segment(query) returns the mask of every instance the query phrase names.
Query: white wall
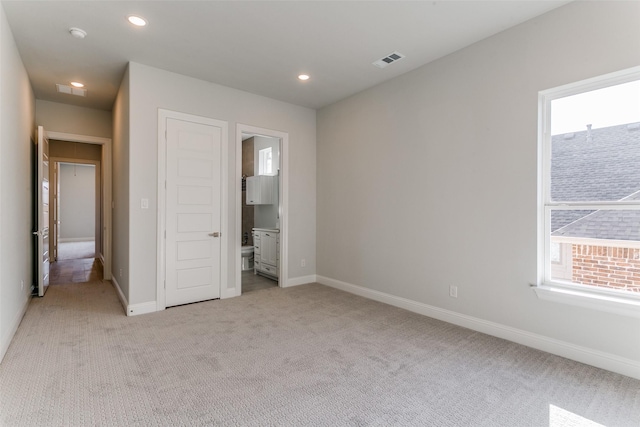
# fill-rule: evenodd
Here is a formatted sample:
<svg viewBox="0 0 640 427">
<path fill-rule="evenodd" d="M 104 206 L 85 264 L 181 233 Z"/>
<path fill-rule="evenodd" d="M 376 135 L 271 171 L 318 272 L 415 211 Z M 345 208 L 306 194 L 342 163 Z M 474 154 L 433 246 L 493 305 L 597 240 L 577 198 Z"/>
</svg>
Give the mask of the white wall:
<svg viewBox="0 0 640 427">
<path fill-rule="evenodd" d="M 129 63 L 130 91 L 130 124 L 129 167 L 126 172 L 129 180 L 130 224 L 129 246 L 128 299 L 130 304 L 140 304 L 156 301 L 157 162 L 158 150 L 158 108 L 223 120 L 229 122 L 228 161 L 228 229 L 223 231 L 235 237 L 236 224 L 235 163 L 236 125 L 240 123 L 289 133 L 289 171 L 290 175 L 289 198 L 289 278 L 304 277 L 315 273 L 315 249 L 316 214 L 315 132 L 315 111 L 233 89 L 134 63 Z M 228 289 L 235 286 L 235 258 L 228 256 Z M 235 254 L 236 237 L 228 239 L 228 253 Z M 140 209 L 140 198 L 149 198 L 149 209 Z M 300 257 L 308 260 L 305 268 L 300 267 Z"/>
<path fill-rule="evenodd" d="M 320 280 L 390 295 L 551 339 L 610 359 L 621 358 L 640 376 L 640 320 L 539 300 L 529 285 L 536 282 L 537 170 L 537 99 L 539 91 L 640 64 L 640 2 L 575 2 L 513 28 L 390 81 L 318 111 L 318 240 L 317 269 Z M 458 299 L 448 297 L 449 285 L 458 286 Z"/>
<path fill-rule="evenodd" d="M 19 55 L 1 3 L 0 4 L 0 361 L 3 357 L 29 303 L 30 288 L 33 280 L 32 267 L 32 159 L 35 122 L 34 118 L 35 102 L 33 92 L 25 69 Z"/>
<path fill-rule="evenodd" d="M 61 241 L 72 241 L 95 240 L 95 215 L 96 197 L 95 176 L 96 170 L 95 165 L 61 163 L 60 168 L 60 223 L 59 237 Z"/>
<path fill-rule="evenodd" d="M 111 111 L 107 111 L 88 108 L 41 100 L 36 100 L 36 123 L 43 126 L 47 132 L 48 131 L 98 137 L 111 138 L 113 129 Z"/>
</svg>

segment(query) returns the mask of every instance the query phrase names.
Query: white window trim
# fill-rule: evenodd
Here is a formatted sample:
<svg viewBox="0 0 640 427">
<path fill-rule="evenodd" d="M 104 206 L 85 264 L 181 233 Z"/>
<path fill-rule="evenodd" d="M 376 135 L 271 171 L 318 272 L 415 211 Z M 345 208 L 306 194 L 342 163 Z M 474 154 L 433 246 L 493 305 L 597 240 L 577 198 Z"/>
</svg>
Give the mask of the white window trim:
<svg viewBox="0 0 640 427">
<path fill-rule="evenodd" d="M 275 175 L 273 172 L 273 151 L 272 147 L 265 147 L 267 148 L 260 149 L 258 153 L 259 161 L 259 175 L 266 175 L 271 176 Z M 267 163 L 268 165 L 270 160 L 270 168 L 267 168 Z M 269 160 L 268 157 L 272 157 Z"/>
<path fill-rule="evenodd" d="M 548 260 L 550 241 L 547 237 L 550 233 L 550 209 L 587 210 L 596 210 L 605 206 L 612 209 L 640 208 L 640 202 L 623 201 L 615 202 L 567 202 L 557 203 L 551 202 L 550 194 L 551 118 L 551 101 L 568 96 L 634 81 L 640 79 L 640 66 L 539 92 L 538 129 L 538 261 L 537 283 L 532 287 L 540 299 L 626 316 L 640 318 L 640 296 L 632 293 L 624 294 L 618 291 L 595 287 L 591 289 L 585 286 L 559 282 L 550 280 L 551 264 Z"/>
<path fill-rule="evenodd" d="M 628 297 L 622 298 L 603 294 L 599 294 L 592 291 L 574 290 L 554 284 L 548 285 L 540 285 L 533 287 L 539 299 L 580 307 L 631 317 L 640 318 L 640 301 L 635 300 Z"/>
</svg>

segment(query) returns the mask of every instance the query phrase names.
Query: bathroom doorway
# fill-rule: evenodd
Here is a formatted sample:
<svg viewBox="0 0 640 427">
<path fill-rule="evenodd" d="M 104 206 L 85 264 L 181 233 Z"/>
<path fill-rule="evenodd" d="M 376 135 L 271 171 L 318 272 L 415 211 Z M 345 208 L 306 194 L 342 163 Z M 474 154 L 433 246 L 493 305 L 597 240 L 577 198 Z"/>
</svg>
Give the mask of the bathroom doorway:
<svg viewBox="0 0 640 427">
<path fill-rule="evenodd" d="M 285 261 L 284 256 L 286 245 L 286 191 L 286 177 L 285 164 L 287 135 L 280 132 L 246 126 L 238 124 L 238 146 L 236 151 L 238 158 L 238 207 L 237 230 L 239 251 L 238 255 L 236 288 L 239 294 L 285 285 Z"/>
</svg>

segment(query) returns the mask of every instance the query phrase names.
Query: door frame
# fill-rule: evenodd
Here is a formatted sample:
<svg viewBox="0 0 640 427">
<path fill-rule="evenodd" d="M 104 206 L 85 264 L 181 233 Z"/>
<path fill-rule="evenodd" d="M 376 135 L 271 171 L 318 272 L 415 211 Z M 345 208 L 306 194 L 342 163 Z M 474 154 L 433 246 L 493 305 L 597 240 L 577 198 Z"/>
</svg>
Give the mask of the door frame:
<svg viewBox="0 0 640 427">
<path fill-rule="evenodd" d="M 100 197 L 100 193 L 102 188 L 102 166 L 101 161 L 69 158 L 65 157 L 50 157 L 50 163 L 60 165 L 58 163 L 91 165 L 95 166 L 95 216 L 94 220 L 95 222 L 94 233 L 96 233 L 95 240 L 95 244 L 96 254 L 98 257 L 103 256 L 102 251 L 102 241 L 105 237 L 100 234 L 100 215 L 102 201 Z M 59 185 L 60 176 L 59 172 L 55 177 L 53 168 L 50 167 L 50 186 L 55 189 L 49 192 L 58 196 L 56 203 L 59 203 L 59 196 L 56 186 Z M 55 235 L 59 244 L 59 229 L 57 229 Z M 54 220 L 51 214 L 50 230 Z M 50 247 L 54 246 L 52 240 L 50 240 Z M 57 260 L 57 249 L 56 252 L 55 262 Z M 59 210 L 57 213 L 59 218 Z M 49 234 L 54 236 L 54 233 Z M 105 261 L 101 258 L 103 262 Z"/>
<path fill-rule="evenodd" d="M 103 192 L 102 196 L 103 228 L 102 232 L 103 246 L 103 280 L 112 280 L 112 209 L 113 205 L 112 192 L 112 138 L 107 138 L 58 132 L 46 131 L 45 133 L 49 139 L 72 142 L 100 145 L 101 149 L 102 175 L 103 173 L 102 186 Z"/>
<path fill-rule="evenodd" d="M 281 205 L 280 220 L 280 262 L 278 287 L 288 287 L 288 240 L 289 196 L 289 135 L 285 132 L 238 123 L 236 127 L 236 165 L 235 182 L 236 204 L 236 232 L 234 240 L 235 269 L 235 286 L 236 296 L 240 296 L 242 292 L 241 248 L 242 243 L 242 133 L 248 133 L 273 138 L 280 138 L 280 172 L 279 201 Z"/>
<path fill-rule="evenodd" d="M 236 295 L 229 293 L 235 289 L 228 289 L 227 283 L 228 271 L 228 241 L 229 229 L 227 212 L 228 208 L 228 122 L 216 119 L 163 109 L 158 109 L 158 179 L 157 183 L 158 195 L 157 222 L 157 267 L 156 276 L 157 280 L 156 311 L 166 310 L 166 294 L 165 290 L 166 272 L 166 247 L 165 243 L 166 229 L 166 181 L 167 119 L 174 119 L 212 126 L 221 128 L 221 195 L 220 206 L 221 218 L 220 285 L 220 298 L 224 299 Z"/>
<path fill-rule="evenodd" d="M 50 267 L 51 261 L 50 244 L 50 196 L 51 192 L 50 173 L 51 165 L 49 157 L 49 139 L 43 127 L 40 124 L 37 128 L 36 167 L 36 212 L 36 219 L 37 225 L 36 230 L 33 234 L 37 236 L 36 252 L 37 278 L 38 297 L 43 297 L 45 294 L 50 283 Z M 47 219 L 45 223 L 45 202 L 44 185 L 45 181 L 47 185 L 46 208 Z M 46 177 L 45 174 L 45 163 L 46 165 Z"/>
</svg>

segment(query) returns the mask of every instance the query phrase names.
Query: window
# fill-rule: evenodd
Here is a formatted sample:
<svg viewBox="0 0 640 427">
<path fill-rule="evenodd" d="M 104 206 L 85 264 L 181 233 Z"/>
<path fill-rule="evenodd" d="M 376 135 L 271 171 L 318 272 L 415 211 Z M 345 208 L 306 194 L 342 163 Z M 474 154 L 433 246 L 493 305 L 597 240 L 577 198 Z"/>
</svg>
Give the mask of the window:
<svg viewBox="0 0 640 427">
<path fill-rule="evenodd" d="M 545 91 L 540 93 L 539 172 L 539 277 L 536 291 L 542 298 L 552 294 L 589 299 L 588 306 L 606 305 L 608 311 L 640 313 L 640 66 L 633 69 Z"/>
<path fill-rule="evenodd" d="M 273 175 L 273 161 L 272 146 L 264 149 L 259 150 L 259 175 Z"/>
</svg>

